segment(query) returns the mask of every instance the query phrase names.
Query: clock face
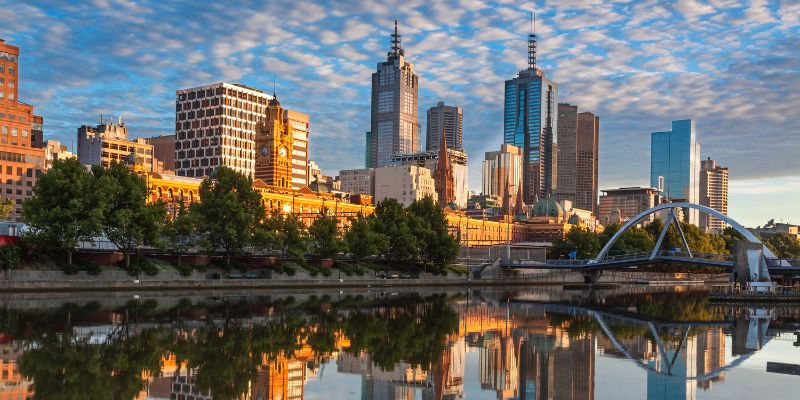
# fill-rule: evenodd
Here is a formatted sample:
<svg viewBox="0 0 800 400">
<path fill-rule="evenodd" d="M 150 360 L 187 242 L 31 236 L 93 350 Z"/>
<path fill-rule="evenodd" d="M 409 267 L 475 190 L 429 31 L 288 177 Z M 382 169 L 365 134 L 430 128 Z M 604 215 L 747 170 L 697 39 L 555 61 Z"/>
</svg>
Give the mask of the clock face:
<svg viewBox="0 0 800 400">
<path fill-rule="evenodd" d="M 261 155 L 263 156 L 267 156 L 269 152 L 269 150 L 267 146 L 262 146 L 260 150 Z"/>
<path fill-rule="evenodd" d="M 279 155 L 282 157 L 286 157 L 287 153 L 287 149 L 284 147 L 280 147 L 279 151 Z"/>
</svg>

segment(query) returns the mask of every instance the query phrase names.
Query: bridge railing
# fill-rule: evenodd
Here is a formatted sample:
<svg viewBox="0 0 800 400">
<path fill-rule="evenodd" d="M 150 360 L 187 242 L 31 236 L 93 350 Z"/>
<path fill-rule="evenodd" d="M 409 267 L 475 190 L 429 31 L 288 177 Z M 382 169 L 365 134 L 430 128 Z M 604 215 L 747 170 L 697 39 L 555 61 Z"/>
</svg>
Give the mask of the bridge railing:
<svg viewBox="0 0 800 400">
<path fill-rule="evenodd" d="M 767 266 L 770 267 L 793 268 L 800 268 L 800 259 L 778 259 L 780 258 L 772 259 L 768 258 L 766 261 Z"/>
<path fill-rule="evenodd" d="M 569 259 L 558 259 L 536 260 L 521 259 L 503 260 L 503 265 L 512 267 L 517 265 L 534 266 L 540 265 L 544 267 L 562 266 L 567 267 L 579 267 L 591 264 L 611 264 L 634 261 L 649 261 L 653 255 L 652 252 L 640 252 L 636 253 L 632 253 L 608 256 L 596 262 L 592 259 L 575 260 Z M 667 259 L 677 261 L 685 260 L 688 262 L 699 259 L 704 260 L 728 262 L 732 261 L 732 256 L 724 254 L 704 253 L 692 253 L 691 255 L 683 250 L 659 250 L 653 258 L 655 261 Z"/>
</svg>

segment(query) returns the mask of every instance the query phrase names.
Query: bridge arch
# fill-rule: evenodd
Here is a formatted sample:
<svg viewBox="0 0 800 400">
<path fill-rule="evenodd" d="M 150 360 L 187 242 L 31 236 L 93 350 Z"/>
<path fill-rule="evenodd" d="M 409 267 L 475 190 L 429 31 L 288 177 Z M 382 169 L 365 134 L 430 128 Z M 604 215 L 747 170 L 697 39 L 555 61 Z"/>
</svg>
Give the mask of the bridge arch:
<svg viewBox="0 0 800 400">
<path fill-rule="evenodd" d="M 733 219 L 711 208 L 697 204 L 685 202 L 680 202 L 676 203 L 667 203 L 659 205 L 644 211 L 634 217 L 624 224 L 612 237 L 599 253 L 597 257 L 590 262 L 597 263 L 604 259 L 617 240 L 629 229 L 637 224 L 648 215 L 664 210 L 670 210 L 670 216 L 665 224 L 664 231 L 662 237 L 674 217 L 673 210 L 677 208 L 687 208 L 694 209 L 720 219 L 732 227 L 749 241 L 753 243 L 762 244 L 764 256 L 768 258 L 777 258 L 758 238 Z M 661 237 L 655 246 L 654 253 L 660 247 L 661 243 Z M 683 232 L 680 233 L 685 245 L 688 247 L 683 236 Z"/>
</svg>

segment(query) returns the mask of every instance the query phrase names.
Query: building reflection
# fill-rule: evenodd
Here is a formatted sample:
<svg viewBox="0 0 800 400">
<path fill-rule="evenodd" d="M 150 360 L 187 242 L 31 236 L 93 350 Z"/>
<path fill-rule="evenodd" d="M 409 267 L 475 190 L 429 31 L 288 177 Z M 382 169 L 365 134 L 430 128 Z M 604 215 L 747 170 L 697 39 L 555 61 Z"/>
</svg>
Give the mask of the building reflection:
<svg viewBox="0 0 800 400">
<path fill-rule="evenodd" d="M 764 346 L 769 319 L 758 313 L 734 320 L 730 325 L 691 325 L 669 324 L 659 328 L 647 323 L 612 326 L 611 332 L 602 330 L 588 315 L 556 313 L 541 307 L 517 312 L 510 305 L 462 302 L 452 305 L 458 318 L 457 328 L 443 336 L 443 351 L 436 352 L 429 365 L 417 365 L 403 360 L 387 366 L 366 351 L 351 351 L 351 341 L 341 329 L 332 333 L 333 341 L 328 351 L 316 351 L 305 336 L 298 336 L 298 346 L 263 359 L 237 400 L 303 400 L 308 382 L 322 379 L 326 365 L 339 373 L 360 376 L 360 399 L 368 400 L 460 400 L 465 398 L 465 382 L 477 381 L 482 390 L 491 391 L 498 400 L 593 399 L 595 394 L 595 374 L 597 357 L 629 359 L 645 369 L 647 399 L 652 400 L 673 400 L 696 399 L 698 390 L 711 390 L 714 385 L 725 381 L 726 354 L 726 334 L 730 334 L 734 354 L 751 354 Z M 151 374 L 142 371 L 143 387 L 135 399 L 205 400 L 217 399 L 212 390 L 198 386 L 198 370 L 176 356 L 175 351 L 166 351 L 160 356 L 160 370 Z M 20 373 L 17 362 L 27 349 L 21 341 L 2 336 L 4 342 L 0 344 L 0 400 L 33 398 L 35 384 Z M 73 335 L 91 345 L 103 345 L 121 330 L 122 315 L 111 313 L 89 325 L 68 328 Z M 154 327 L 153 323 L 125 326 L 125 337 L 134 337 Z M 172 328 L 173 337 L 189 337 L 196 333 L 193 328 Z M 477 358 L 477 369 L 468 373 L 466 365 L 469 353 Z M 315 331 L 319 327 L 305 326 L 304 331 Z M 218 335 L 226 335 L 227 331 L 220 329 Z"/>
</svg>

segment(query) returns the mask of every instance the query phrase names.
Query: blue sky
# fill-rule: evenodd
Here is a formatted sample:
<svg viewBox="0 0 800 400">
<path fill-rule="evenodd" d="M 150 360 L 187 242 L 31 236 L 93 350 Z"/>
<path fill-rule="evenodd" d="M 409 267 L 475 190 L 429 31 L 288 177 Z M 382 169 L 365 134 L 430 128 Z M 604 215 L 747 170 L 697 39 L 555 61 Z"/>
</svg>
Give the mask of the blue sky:
<svg viewBox="0 0 800 400">
<path fill-rule="evenodd" d="M 494 2 L 476 0 L 383 2 L 378 0 L 193 2 L 100 0 L 81 2 L 0 0 L 0 38 L 21 47 L 21 99 L 34 105 L 45 118 L 45 135 L 70 144 L 79 125 L 95 123 L 99 114 L 124 116 L 134 137 L 170 133 L 174 128 L 174 92 L 178 89 L 220 81 L 238 82 L 270 91 L 275 76 L 281 103 L 312 115 L 311 155 L 327 174 L 363 165 L 364 132 L 369 129 L 370 75 L 386 54 L 393 19 L 398 19 L 406 54 L 420 76 L 420 124 L 427 109 L 440 100 L 464 107 L 464 143 L 470 157 L 470 186 L 480 191 L 480 164 L 484 152 L 497 149 L 502 141 L 502 84 L 525 66 L 529 9 L 537 12 L 538 64 L 560 85 L 559 99 L 601 116 L 600 188 L 649 184 L 649 132 L 669 129 L 672 119 L 695 118 L 703 158 L 710 156 L 730 169 L 730 215 L 747 225 L 761 225 L 769 218 L 800 223 L 800 5 L 797 1 L 731 1 L 727 0 Z"/>
</svg>

